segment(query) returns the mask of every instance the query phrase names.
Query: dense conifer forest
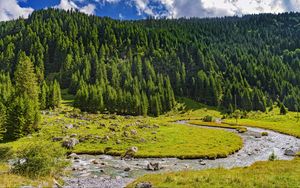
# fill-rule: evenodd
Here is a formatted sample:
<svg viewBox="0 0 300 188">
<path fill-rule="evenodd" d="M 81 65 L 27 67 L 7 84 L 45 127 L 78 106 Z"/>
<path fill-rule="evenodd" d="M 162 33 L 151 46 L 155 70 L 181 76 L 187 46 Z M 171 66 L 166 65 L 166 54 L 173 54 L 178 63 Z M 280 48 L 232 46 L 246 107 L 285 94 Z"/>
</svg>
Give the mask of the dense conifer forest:
<svg viewBox="0 0 300 188">
<path fill-rule="evenodd" d="M 247 111 L 254 110 L 266 111 L 266 107 L 276 102 L 292 111 L 298 111 L 300 100 L 300 13 L 295 13 L 250 15 L 241 17 L 231 17 L 207 19 L 149 19 L 137 21 L 122 21 L 94 16 L 88 16 L 77 11 L 66 11 L 50 9 L 33 12 L 29 18 L 6 22 L 0 22 L 0 96 L 1 116 L 6 119 L 2 123 L 6 130 L 13 129 L 9 138 L 18 138 L 28 130 L 34 129 L 39 117 L 38 113 L 39 109 L 53 108 L 59 106 L 60 97 L 60 89 L 68 89 L 69 93 L 76 95 L 74 105 L 83 111 L 92 112 L 107 112 L 128 115 L 152 115 L 157 116 L 171 110 L 175 104 L 175 97 L 187 97 L 208 105 L 215 106 L 228 112 L 233 112 L 236 104 L 239 109 Z M 12 127 L 10 122 L 18 122 Z"/>
</svg>

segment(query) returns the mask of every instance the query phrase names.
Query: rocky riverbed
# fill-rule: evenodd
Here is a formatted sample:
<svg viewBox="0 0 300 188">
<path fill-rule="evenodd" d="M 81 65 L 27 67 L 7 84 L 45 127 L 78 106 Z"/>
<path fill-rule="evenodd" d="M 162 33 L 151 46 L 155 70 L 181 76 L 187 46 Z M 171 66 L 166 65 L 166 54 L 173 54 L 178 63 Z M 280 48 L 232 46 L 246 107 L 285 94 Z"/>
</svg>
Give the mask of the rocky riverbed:
<svg viewBox="0 0 300 188">
<path fill-rule="evenodd" d="M 143 159 L 121 160 L 120 157 L 116 157 L 104 155 L 93 156 L 89 155 L 72 156 L 72 166 L 68 169 L 72 171 L 70 177 L 64 177 L 65 183 L 65 187 L 90 187 L 113 188 L 124 187 L 136 178 L 145 174 L 185 170 L 196 170 L 222 167 L 225 168 L 241 167 L 248 166 L 257 161 L 267 161 L 273 152 L 278 159 L 283 160 L 290 160 L 294 158 L 293 154 L 300 149 L 300 139 L 290 136 L 267 130 L 256 128 L 247 127 L 248 131 L 244 133 L 239 133 L 234 130 L 228 129 L 223 129 L 225 130 L 235 132 L 242 137 L 244 144 L 243 148 L 236 153 L 226 158 L 222 158 L 214 160 L 207 160 L 203 159 L 193 160 L 182 160 L 174 158 L 165 158 L 157 159 L 153 158 Z M 185 120 L 177 123 L 186 124 Z M 268 136 L 262 136 L 263 131 Z M 216 128 L 220 130 L 224 128 Z"/>
</svg>

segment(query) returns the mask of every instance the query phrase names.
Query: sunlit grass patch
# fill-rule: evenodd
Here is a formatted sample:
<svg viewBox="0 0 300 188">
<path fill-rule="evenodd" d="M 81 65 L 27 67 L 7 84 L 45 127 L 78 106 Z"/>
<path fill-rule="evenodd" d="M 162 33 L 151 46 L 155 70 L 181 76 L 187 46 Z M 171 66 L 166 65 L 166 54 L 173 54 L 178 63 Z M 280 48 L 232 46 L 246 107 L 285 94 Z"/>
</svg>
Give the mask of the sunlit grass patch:
<svg viewBox="0 0 300 188">
<path fill-rule="evenodd" d="M 146 175 L 138 179 L 126 187 L 130 188 L 133 187 L 140 182 L 150 182 L 155 187 L 162 187 L 160 188 L 169 187 L 184 187 L 188 188 L 199 187 L 234 187 L 238 188 L 243 187 L 300 187 L 300 159 L 298 158 L 291 161 L 276 161 L 258 162 L 249 167 L 241 168 L 236 168 L 228 170 L 226 169 L 214 169 L 199 171 L 186 171 L 169 173 L 161 174 L 156 174 Z"/>
</svg>

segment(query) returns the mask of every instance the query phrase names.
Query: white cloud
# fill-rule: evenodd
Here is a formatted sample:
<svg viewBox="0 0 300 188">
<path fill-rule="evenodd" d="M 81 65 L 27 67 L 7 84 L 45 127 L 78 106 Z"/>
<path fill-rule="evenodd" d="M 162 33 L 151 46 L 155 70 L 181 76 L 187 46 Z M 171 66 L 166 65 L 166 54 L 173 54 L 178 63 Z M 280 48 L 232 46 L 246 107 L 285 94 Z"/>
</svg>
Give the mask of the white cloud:
<svg viewBox="0 0 300 188">
<path fill-rule="evenodd" d="M 79 9 L 80 11 L 84 13 L 89 15 L 94 14 L 95 14 L 95 12 L 96 6 L 93 4 L 89 4 Z"/>
<path fill-rule="evenodd" d="M 95 12 L 96 6 L 93 4 L 87 4 L 86 6 L 80 7 L 73 1 L 71 0 L 61 0 L 59 4 L 53 7 L 56 8 L 57 8 L 65 10 L 77 9 L 81 12 L 85 13 L 86 14 L 95 14 Z M 85 1 L 83 0 L 78 1 L 82 3 Z"/>
<path fill-rule="evenodd" d="M 34 11 L 32 8 L 28 7 L 29 8 L 24 8 L 19 6 L 17 1 L 15 0 L 0 0 L 0 21 L 5 21 L 19 18 L 20 17 L 26 18 Z"/>
<path fill-rule="evenodd" d="M 134 0 L 135 5 L 138 11 L 139 16 L 140 15 L 143 13 L 144 13 L 151 16 L 155 16 L 155 15 L 152 9 L 150 8 L 149 3 L 150 3 L 149 0 Z"/>
<path fill-rule="evenodd" d="M 150 3 L 149 0 L 132 0 L 135 4 L 140 13 L 144 13 L 150 15 L 175 17 L 213 17 L 228 16 L 249 14 L 266 13 L 278 13 L 290 11 L 300 11 L 300 0 L 152 0 Z M 150 6 L 151 2 L 157 2 L 164 6 L 167 12 L 160 15 L 152 10 Z M 145 11 L 150 9 L 153 12 L 147 13 L 149 12 Z"/>
</svg>

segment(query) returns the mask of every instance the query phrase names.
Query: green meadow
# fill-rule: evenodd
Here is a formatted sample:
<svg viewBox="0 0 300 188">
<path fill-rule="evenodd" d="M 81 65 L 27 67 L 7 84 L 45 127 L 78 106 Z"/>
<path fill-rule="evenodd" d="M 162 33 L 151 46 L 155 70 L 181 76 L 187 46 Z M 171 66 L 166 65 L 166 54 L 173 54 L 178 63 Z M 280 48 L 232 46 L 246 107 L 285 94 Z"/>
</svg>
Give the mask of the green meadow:
<svg viewBox="0 0 300 188">
<path fill-rule="evenodd" d="M 162 174 L 146 175 L 138 179 L 126 187 L 130 188 L 134 188 L 138 183 L 143 182 L 151 182 L 153 185 L 153 187 L 168 188 L 175 188 L 208 187 L 214 188 L 227 187 L 239 188 L 242 187 L 257 187 L 261 188 L 264 187 L 268 188 L 283 187 L 289 187 L 293 188 L 300 187 L 300 159 L 298 157 L 292 161 L 279 161 L 257 162 L 251 166 L 243 168 L 223 169 L 214 169 L 199 171 L 186 171 Z"/>
<path fill-rule="evenodd" d="M 243 145 L 241 138 L 237 134 L 221 130 L 209 129 L 201 126 L 219 127 L 235 129 L 239 131 L 246 131 L 243 125 L 264 128 L 300 137 L 299 124 L 297 120 L 297 113 L 291 112 L 284 116 L 280 115 L 277 108 L 267 113 L 253 112 L 249 113 L 247 118 L 237 120 L 239 125 L 235 125 L 236 119 L 231 118 L 223 119 L 224 123 L 204 122 L 203 117 L 210 116 L 217 118 L 225 117 L 222 113 L 213 108 L 200 104 L 188 99 L 180 99 L 181 103 L 177 104 L 176 109 L 162 116 L 156 117 L 130 116 L 121 116 L 113 114 L 94 114 L 82 113 L 72 106 L 72 98 L 68 97 L 59 109 L 48 111 L 43 111 L 42 120 L 38 132 L 13 142 L 1 143 L 0 147 L 11 147 L 13 152 L 17 152 L 25 146 L 37 142 L 52 142 L 53 138 L 75 137 L 81 142 L 72 149 L 66 151 L 67 153 L 90 154 L 96 154 L 123 155 L 129 147 L 136 146 L 139 150 L 134 157 L 164 157 L 191 158 L 214 158 L 225 157 L 240 149 Z M 244 186 L 265 187 L 273 187 L 275 180 L 280 185 L 299 185 L 298 179 L 299 159 L 291 161 L 281 161 L 257 163 L 247 168 L 238 168 L 230 170 L 218 169 L 193 172 L 188 171 L 159 175 L 149 175 L 142 177 L 128 187 L 134 187 L 135 183 L 148 180 L 158 187 L 200 187 L 204 186 L 221 187 L 230 184 L 236 187 Z M 0 182 L 7 187 L 23 185 L 42 185 L 47 186 L 53 183 L 51 177 L 41 178 L 31 178 L 11 173 L 7 164 L 3 161 L 0 166 L 1 175 Z M 199 125 L 199 127 L 175 123 L 180 120 L 188 120 L 189 124 Z M 54 142 L 59 148 L 61 142 Z"/>
</svg>

